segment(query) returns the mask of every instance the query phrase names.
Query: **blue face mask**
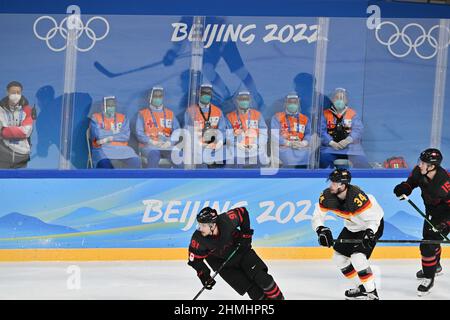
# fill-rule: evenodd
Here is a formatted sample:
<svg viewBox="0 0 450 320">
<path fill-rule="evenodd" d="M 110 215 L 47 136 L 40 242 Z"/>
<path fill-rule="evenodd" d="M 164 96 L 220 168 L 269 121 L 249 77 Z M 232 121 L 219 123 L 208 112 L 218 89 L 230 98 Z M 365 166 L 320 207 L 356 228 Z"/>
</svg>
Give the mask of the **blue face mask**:
<svg viewBox="0 0 450 320">
<path fill-rule="evenodd" d="M 243 100 L 245 101 L 239 101 L 239 103 L 238 103 L 240 108 L 246 110 L 250 107 L 250 101 Z"/>
<path fill-rule="evenodd" d="M 337 100 L 333 103 L 337 111 L 340 112 L 345 109 L 345 104 L 344 100 L 340 99 L 338 100 Z"/>
<path fill-rule="evenodd" d="M 161 98 L 153 98 L 151 104 L 157 107 L 160 107 L 162 105 L 163 101 L 163 99 Z"/>
<path fill-rule="evenodd" d="M 287 111 L 291 113 L 296 113 L 298 111 L 299 107 L 297 104 L 293 103 L 292 104 L 288 104 L 287 107 Z"/>
<path fill-rule="evenodd" d="M 200 100 L 201 103 L 206 105 L 210 103 L 211 99 L 211 95 L 201 95 Z"/>
</svg>

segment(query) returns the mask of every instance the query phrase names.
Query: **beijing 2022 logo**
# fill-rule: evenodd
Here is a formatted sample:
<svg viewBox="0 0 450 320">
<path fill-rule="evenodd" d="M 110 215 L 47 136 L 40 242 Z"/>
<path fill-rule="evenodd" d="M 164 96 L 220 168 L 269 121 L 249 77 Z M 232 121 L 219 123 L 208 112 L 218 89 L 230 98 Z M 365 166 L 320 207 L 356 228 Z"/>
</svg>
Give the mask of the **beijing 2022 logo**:
<svg viewBox="0 0 450 320">
<path fill-rule="evenodd" d="M 76 49 L 81 52 L 86 52 L 91 50 L 95 46 L 96 42 L 105 39 L 109 32 L 110 27 L 108 22 L 105 18 L 98 16 L 92 17 L 84 24 L 79 14 L 72 14 L 72 15 L 65 17 L 58 25 L 57 20 L 50 16 L 42 16 L 35 20 L 33 27 L 34 34 L 39 39 L 46 42 L 49 49 L 55 52 L 59 52 L 65 50 L 67 46 L 67 41 L 64 41 L 64 45 L 57 47 L 50 41 L 56 37 L 62 37 L 62 39 L 66 40 L 71 29 L 75 32 L 74 38 L 76 40 L 74 45 Z M 104 31 L 97 34 L 93 27 L 91 27 L 92 23 L 97 20 L 104 24 Z M 78 45 L 78 40 L 85 34 L 91 44 L 81 49 Z M 48 30 L 48 22 L 50 22 L 50 27 Z M 46 23 L 43 21 L 49 21 Z"/>
</svg>

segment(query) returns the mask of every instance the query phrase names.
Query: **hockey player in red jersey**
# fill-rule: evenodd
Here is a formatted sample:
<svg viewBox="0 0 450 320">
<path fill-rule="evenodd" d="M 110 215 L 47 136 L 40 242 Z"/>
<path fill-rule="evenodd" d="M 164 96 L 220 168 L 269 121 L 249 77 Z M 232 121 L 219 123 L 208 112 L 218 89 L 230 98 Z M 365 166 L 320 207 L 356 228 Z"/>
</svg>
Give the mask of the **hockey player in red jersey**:
<svg viewBox="0 0 450 320">
<path fill-rule="evenodd" d="M 215 271 L 223 264 L 239 244 L 240 247 L 235 255 L 223 267 L 219 274 L 235 291 L 241 295 L 247 294 L 252 300 L 284 300 L 283 295 L 273 278 L 268 272 L 268 267 L 251 247 L 253 231 L 250 227 L 249 213 L 245 207 L 236 208 L 222 214 L 218 215 L 216 210 L 206 206 L 197 216 L 198 228 L 193 234 L 189 247 L 189 259 L 188 264 L 195 269 L 200 280 L 207 290 L 211 290 L 216 282 L 210 275 L 211 271 L 204 261 Z"/>
<path fill-rule="evenodd" d="M 423 226 L 423 239 L 428 240 L 443 240 L 442 235 L 448 235 L 450 230 L 450 178 L 448 172 L 440 166 L 443 158 L 442 154 L 439 149 L 430 148 L 423 151 L 420 155 L 419 163 L 413 170 L 406 181 L 399 184 L 394 188 L 394 192 L 397 197 L 409 196 L 415 188 L 420 187 L 425 206 L 427 218 L 436 229 L 435 232 L 426 220 Z M 442 269 L 440 264 L 441 248 L 440 244 L 427 244 L 421 243 L 420 250 L 422 258 L 422 270 L 418 271 L 416 277 L 422 281 L 418 288 L 417 295 L 422 296 L 429 293 L 434 284 L 434 279 L 435 275 L 441 273 Z"/>
<path fill-rule="evenodd" d="M 365 194 L 359 187 L 350 184 L 351 180 L 351 173 L 345 169 L 335 169 L 329 176 L 330 186 L 323 191 L 315 208 L 312 220 L 312 228 L 317 232 L 320 245 L 334 248 L 334 261 L 346 278 L 353 280 L 356 287 L 345 292 L 346 299 L 377 300 L 379 299 L 373 274 L 368 261 L 376 244 L 376 242 L 383 234 L 384 223 L 383 218 L 384 212 L 373 196 Z M 344 239 L 361 240 L 361 243 L 345 243 L 338 241 L 334 242 L 331 230 L 324 225 L 326 214 L 330 211 L 345 219 L 345 227 L 338 236 L 338 240 Z"/>
</svg>

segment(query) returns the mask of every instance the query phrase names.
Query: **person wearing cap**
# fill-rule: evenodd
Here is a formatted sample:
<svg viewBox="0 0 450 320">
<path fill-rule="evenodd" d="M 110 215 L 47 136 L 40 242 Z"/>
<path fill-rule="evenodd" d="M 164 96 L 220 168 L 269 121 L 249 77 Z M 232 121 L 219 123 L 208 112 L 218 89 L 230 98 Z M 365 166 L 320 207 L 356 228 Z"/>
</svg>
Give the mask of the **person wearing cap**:
<svg viewBox="0 0 450 320">
<path fill-rule="evenodd" d="M 261 113 L 255 109 L 251 107 L 251 97 L 250 92 L 244 91 L 240 91 L 235 100 L 236 110 L 227 114 L 227 165 L 233 166 L 242 167 L 248 163 L 249 166 L 259 166 L 267 163 L 266 153 L 267 145 L 267 126 Z"/>
<path fill-rule="evenodd" d="M 366 168 L 370 167 L 361 144 L 361 140 L 364 128 L 359 116 L 354 109 L 348 106 L 348 98 L 347 91 L 342 88 L 337 88 L 331 96 L 331 104 L 330 108 L 325 109 L 323 115 L 321 123 L 321 139 L 322 145 L 320 149 L 320 168 L 326 168 L 333 167 L 336 159 L 346 159 L 351 163 L 352 167 L 359 168 Z"/>
<path fill-rule="evenodd" d="M 148 100 L 148 105 L 140 110 L 136 122 L 136 134 L 139 144 L 140 151 L 147 160 L 146 168 L 157 168 L 161 157 L 171 161 L 171 152 L 173 145 L 171 138 L 173 131 L 179 129 L 179 123 L 172 110 L 165 106 L 164 101 L 164 89 L 161 87 L 155 87 L 151 89 Z"/>
<path fill-rule="evenodd" d="M 205 289 L 211 290 L 216 282 L 211 275 L 211 271 L 208 265 L 216 272 L 223 265 L 218 274 L 241 296 L 247 293 L 251 300 L 284 300 L 283 294 L 272 276 L 268 272 L 268 267 L 252 247 L 252 238 L 254 231 L 251 227 L 250 215 L 245 207 L 234 208 L 220 215 L 214 208 L 204 207 L 197 215 L 198 228 L 191 237 L 188 254 L 189 258 L 188 263 L 196 272 Z M 235 250 L 234 256 L 224 264 Z"/>
<path fill-rule="evenodd" d="M 124 114 L 116 112 L 117 103 L 114 96 L 103 97 L 103 108 L 102 112 L 98 112 L 93 114 L 90 120 L 90 133 L 92 144 L 92 155 L 94 167 L 99 168 L 141 168 L 141 162 L 134 150 L 128 146 L 130 135 L 129 121 Z"/>
<path fill-rule="evenodd" d="M 351 173 L 346 169 L 336 169 L 328 176 L 329 187 L 322 192 L 319 198 L 319 202 L 315 207 L 312 219 L 312 228 L 317 233 L 319 244 L 326 247 L 333 247 L 334 251 L 333 260 L 345 277 L 353 282 L 356 287 L 345 291 L 345 299 L 375 300 L 379 299 L 375 284 L 374 276 L 368 261 L 375 247 L 377 240 L 382 236 L 384 228 L 384 211 L 373 196 L 367 194 L 357 186 L 351 184 Z M 344 227 L 335 243 L 333 238 L 332 231 L 324 225 L 328 211 L 344 219 Z M 340 242 L 345 239 L 355 240 L 355 243 Z"/>
<path fill-rule="evenodd" d="M 283 167 L 294 166 L 298 166 L 307 167 L 309 160 L 309 143 L 311 131 L 310 124 L 308 117 L 301 113 L 301 106 L 300 99 L 297 94 L 290 94 L 286 96 L 284 104 L 284 111 L 276 113 L 271 120 L 271 127 L 272 133 L 276 133 L 272 136 L 278 137 L 279 145 L 279 157 Z"/>
<path fill-rule="evenodd" d="M 13 168 L 26 168 L 30 158 L 31 149 L 30 142 L 30 137 L 33 130 L 33 121 L 32 110 L 27 100 L 22 94 L 23 88 L 22 84 L 16 81 L 12 81 L 7 86 L 7 96 L 3 98 L 0 102 L 0 168 L 4 169 Z"/>
<path fill-rule="evenodd" d="M 441 165 L 443 158 L 441 151 L 435 148 L 429 148 L 420 153 L 418 165 L 412 171 L 407 180 L 395 186 L 393 193 L 402 200 L 406 199 L 402 196 L 409 196 L 415 188 L 419 187 L 421 190 L 421 194 L 425 207 L 425 213 L 428 219 L 435 228 L 431 227 L 427 221 L 424 221 L 422 234 L 424 240 L 443 240 L 442 235 L 448 236 L 450 229 L 450 179 L 449 174 Z M 435 275 L 442 274 L 442 268 L 440 264 L 441 252 L 441 248 L 440 244 L 429 244 L 421 243 L 420 248 L 422 269 L 417 272 L 416 277 L 422 281 L 417 290 L 417 295 L 422 296 L 428 294 L 433 286 Z"/>
<path fill-rule="evenodd" d="M 187 108 L 184 119 L 185 126 L 193 136 L 194 146 L 193 154 L 194 158 L 194 164 L 199 165 L 206 164 L 210 165 L 217 164 L 223 164 L 224 155 L 223 150 L 224 141 L 225 137 L 226 123 L 223 113 L 219 107 L 211 103 L 213 95 L 213 89 L 211 85 L 207 84 L 202 84 L 199 89 L 199 94 L 198 103 L 194 104 Z"/>
</svg>

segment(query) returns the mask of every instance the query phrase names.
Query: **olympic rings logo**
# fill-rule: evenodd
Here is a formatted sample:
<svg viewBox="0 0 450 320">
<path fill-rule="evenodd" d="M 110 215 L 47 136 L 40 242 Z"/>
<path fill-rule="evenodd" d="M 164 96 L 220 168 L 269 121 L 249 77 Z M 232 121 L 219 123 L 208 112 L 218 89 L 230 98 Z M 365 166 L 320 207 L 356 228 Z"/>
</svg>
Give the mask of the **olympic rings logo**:
<svg viewBox="0 0 450 320">
<path fill-rule="evenodd" d="M 442 26 L 436 25 L 430 28 L 430 29 L 427 33 L 424 27 L 417 23 L 411 23 L 404 26 L 401 31 L 397 25 L 390 21 L 383 21 L 377 26 L 375 33 L 376 38 L 379 43 L 386 46 L 392 55 L 398 58 L 406 57 L 413 50 L 418 57 L 425 60 L 431 59 L 437 54 L 438 50 L 446 47 L 450 44 L 448 40 L 444 47 L 438 45 L 438 40 L 431 33 Z M 379 32 L 383 25 L 391 25 L 396 31 L 385 41 L 380 38 Z M 420 52 L 418 48 L 426 42 L 433 48 L 433 54 L 425 55 Z M 422 34 L 414 40 L 405 32 L 411 28 L 417 28 Z M 395 52 L 392 46 L 396 44 L 400 39 L 407 48 L 405 52 Z M 448 36 L 450 32 L 449 28 L 445 28 Z"/>
<path fill-rule="evenodd" d="M 91 50 L 95 45 L 97 41 L 101 41 L 108 35 L 110 27 L 108 22 L 104 17 L 97 16 L 90 18 L 85 26 L 78 15 L 72 15 L 64 18 L 59 25 L 53 17 L 49 16 L 41 16 L 34 22 L 33 29 L 35 36 L 39 39 L 45 41 L 49 49 L 55 52 L 59 52 L 65 50 L 67 46 L 67 41 L 64 46 L 59 48 L 56 48 L 49 42 L 59 33 L 63 39 L 67 40 L 68 35 L 71 30 L 75 30 L 75 40 L 77 40 L 85 33 L 92 42 L 87 48 L 79 48 L 76 41 L 74 47 L 81 52 L 86 52 Z M 90 26 L 91 23 L 96 20 L 101 20 L 105 25 L 106 29 L 103 35 L 99 37 Z M 42 35 L 38 33 L 37 28 L 38 24 L 43 20 L 49 20 L 54 26 Z"/>
</svg>

